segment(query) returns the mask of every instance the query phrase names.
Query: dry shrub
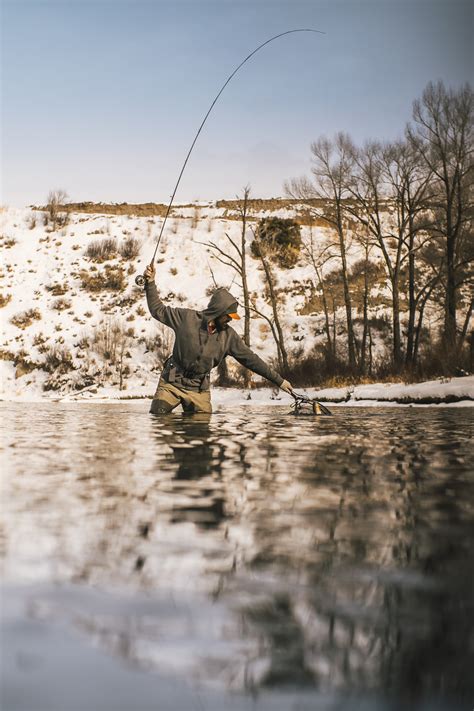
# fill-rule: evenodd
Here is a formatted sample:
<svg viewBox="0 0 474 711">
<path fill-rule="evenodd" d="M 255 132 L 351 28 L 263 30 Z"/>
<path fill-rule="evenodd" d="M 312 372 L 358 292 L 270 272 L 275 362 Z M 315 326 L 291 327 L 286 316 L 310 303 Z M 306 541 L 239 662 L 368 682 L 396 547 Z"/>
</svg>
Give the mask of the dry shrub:
<svg viewBox="0 0 474 711">
<path fill-rule="evenodd" d="M 96 262 L 103 262 L 114 258 L 117 256 L 118 250 L 117 240 L 114 238 L 107 238 L 100 240 L 95 240 L 88 245 L 85 254 L 86 257 Z"/>
<path fill-rule="evenodd" d="M 22 349 L 13 355 L 13 361 L 16 368 L 15 374 L 15 378 L 18 378 L 31 372 L 36 369 L 40 369 L 43 365 L 31 359 L 28 353 L 23 349 Z"/>
<path fill-rule="evenodd" d="M 470 336 L 460 349 L 459 344 L 449 347 L 440 339 L 432 339 L 430 331 L 426 328 L 420 339 L 420 352 L 417 365 L 412 374 L 412 379 L 416 382 L 435 378 L 441 375 L 445 377 L 458 377 L 472 374 L 474 362 L 474 334 Z"/>
<path fill-rule="evenodd" d="M 48 337 L 46 336 L 41 332 L 34 336 L 33 341 L 32 343 L 34 347 L 37 347 L 40 353 L 45 353 L 47 349 L 46 343 L 48 339 Z"/>
<path fill-rule="evenodd" d="M 258 258 L 262 253 L 276 263 L 280 268 L 285 269 L 294 267 L 298 261 L 302 245 L 300 225 L 293 219 L 287 219 L 276 217 L 266 217 L 259 220 L 254 240 L 251 244 L 251 253 L 253 257 Z"/>
<path fill-rule="evenodd" d="M 154 362 L 152 366 L 152 370 L 156 370 L 162 368 L 167 357 L 171 354 L 173 346 L 174 338 L 172 330 L 162 324 L 158 324 L 157 332 L 156 336 L 139 339 L 139 343 L 145 344 L 145 353 L 152 353 Z"/>
<path fill-rule="evenodd" d="M 116 297 L 113 303 L 114 307 L 124 308 L 129 307 L 129 308 L 133 307 L 136 302 L 143 299 L 143 290 L 135 286 L 129 293 L 121 297 Z"/>
<path fill-rule="evenodd" d="M 24 312 L 20 312 L 12 317 L 10 320 L 11 323 L 16 326 L 22 330 L 29 326 L 36 320 L 41 320 L 42 317 L 39 309 L 30 309 Z"/>
<path fill-rule="evenodd" d="M 112 364 L 116 364 L 123 356 L 125 351 L 131 344 L 135 333 L 133 327 L 126 327 L 119 321 L 115 319 L 107 319 L 99 324 L 91 338 L 91 345 L 94 351 L 104 360 Z"/>
<path fill-rule="evenodd" d="M 31 372 L 36 369 L 40 369 L 43 365 L 31 359 L 28 353 L 23 348 L 16 353 L 2 348 L 0 350 L 0 360 L 12 362 L 16 368 L 15 375 L 16 379 L 24 375 Z"/>
<path fill-rule="evenodd" d="M 67 284 L 62 284 L 57 283 L 53 284 L 47 285 L 44 288 L 54 296 L 63 296 L 66 292 L 67 294 L 68 288 L 69 288 Z"/>
<path fill-rule="evenodd" d="M 341 382 L 345 382 L 349 379 L 353 378 L 353 374 L 344 359 L 328 351 L 324 345 L 318 344 L 311 353 L 303 354 L 301 347 L 290 354 L 289 363 L 289 368 L 285 375 L 290 381 L 295 388 L 302 387 L 326 387 L 329 379 L 335 377 L 341 379 Z"/>
<path fill-rule="evenodd" d="M 17 240 L 13 237 L 9 237 L 4 235 L 0 238 L 1 240 L 1 246 L 4 248 L 10 248 L 14 246 L 17 242 Z"/>
<path fill-rule="evenodd" d="M 74 370 L 72 355 L 69 349 L 61 345 L 53 345 L 44 349 L 45 357 L 43 368 L 49 373 L 64 374 Z"/>
<path fill-rule="evenodd" d="M 2 308 L 6 306 L 11 300 L 11 294 L 8 294 L 4 295 L 0 293 L 0 308 Z"/>
<path fill-rule="evenodd" d="M 60 298 L 59 298 L 53 303 L 52 308 L 55 310 L 59 311 L 63 311 L 69 309 L 72 305 L 72 301 L 68 299 Z"/>
<path fill-rule="evenodd" d="M 54 232 L 58 227 L 65 227 L 69 220 L 69 215 L 65 204 L 68 198 L 67 192 L 61 189 L 57 189 L 49 192 L 47 200 L 47 213 L 45 213 L 45 225 L 47 225 L 50 220 L 52 223 L 52 228 Z"/>
<path fill-rule="evenodd" d="M 7 361 L 13 361 L 15 357 L 15 354 L 7 349 L 3 348 L 0 348 L 0 360 Z"/>
<path fill-rule="evenodd" d="M 118 384 L 121 391 L 124 386 L 124 379 L 131 374 L 131 370 L 125 360 L 132 357 L 129 349 L 132 344 L 135 333 L 133 327 L 126 327 L 119 321 L 112 318 L 101 323 L 92 336 L 92 348 L 100 357 L 105 362 L 106 366 L 102 372 L 102 376 L 106 377 L 111 376 L 118 379 L 111 384 Z"/>
<path fill-rule="evenodd" d="M 136 258 L 139 254 L 141 249 L 141 244 L 139 240 L 131 236 L 129 236 L 122 242 L 119 248 L 119 252 L 122 258 L 127 260 Z"/>
<path fill-rule="evenodd" d="M 29 229 L 32 230 L 36 227 L 37 223 L 37 216 L 33 213 L 32 213 L 26 218 L 26 223 Z"/>
<path fill-rule="evenodd" d="M 97 271 L 93 273 L 83 270 L 79 274 L 81 281 L 81 287 L 88 291 L 95 292 L 104 290 L 119 291 L 125 288 L 126 282 L 124 270 L 119 266 L 105 265 L 104 271 Z"/>
</svg>

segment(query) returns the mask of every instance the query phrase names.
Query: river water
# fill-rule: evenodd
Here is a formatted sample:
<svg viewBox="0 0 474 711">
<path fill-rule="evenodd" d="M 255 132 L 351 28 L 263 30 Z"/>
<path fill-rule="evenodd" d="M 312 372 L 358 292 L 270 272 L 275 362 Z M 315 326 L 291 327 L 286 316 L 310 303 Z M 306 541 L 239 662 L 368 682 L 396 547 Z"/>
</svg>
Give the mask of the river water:
<svg viewBox="0 0 474 711">
<path fill-rule="evenodd" d="M 2 590 L 2 711 L 186 711 L 350 709 L 471 709 L 474 698 L 474 490 L 473 409 L 464 408 L 337 408 L 334 418 L 294 417 L 284 406 L 228 408 L 209 416 L 150 417 L 146 400 L 116 404 L 0 404 L 3 430 L 1 528 Z"/>
</svg>

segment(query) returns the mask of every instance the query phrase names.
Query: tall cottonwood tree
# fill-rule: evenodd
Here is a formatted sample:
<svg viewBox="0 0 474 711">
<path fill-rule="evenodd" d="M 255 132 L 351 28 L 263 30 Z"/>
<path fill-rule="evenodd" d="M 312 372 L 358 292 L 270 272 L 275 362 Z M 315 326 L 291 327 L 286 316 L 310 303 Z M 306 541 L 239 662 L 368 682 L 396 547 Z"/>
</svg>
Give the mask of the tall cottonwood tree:
<svg viewBox="0 0 474 711">
<path fill-rule="evenodd" d="M 432 232 L 442 245 L 444 253 L 444 280 L 445 284 L 443 341 L 447 352 L 451 352 L 457 345 L 457 318 L 459 289 L 466 280 L 472 277 L 472 255 L 467 254 L 472 236 L 474 166 L 473 158 L 474 148 L 474 101 L 472 88 L 467 84 L 458 89 L 447 89 L 442 81 L 427 84 L 421 98 L 414 101 L 413 108 L 413 122 L 407 126 L 407 137 L 422 158 L 433 177 L 431 183 L 434 189 L 431 204 L 434 216 Z"/>
<path fill-rule="evenodd" d="M 359 149 L 354 148 L 356 169 L 350 190 L 355 204 L 354 215 L 372 235 L 373 242 L 381 251 L 390 283 L 392 304 L 392 357 L 395 368 L 399 370 L 402 366 L 412 367 L 415 362 L 415 323 L 420 300 L 433 292 L 422 288 L 417 292 L 417 283 L 424 278 L 420 254 L 430 237 L 427 231 L 430 224 L 428 212 L 430 192 L 430 172 L 420 162 L 419 156 L 410 143 L 405 141 L 383 142 L 369 142 Z M 407 336 L 405 345 L 402 338 L 401 299 L 407 295 L 408 307 Z M 419 329 L 423 318 L 424 306 L 418 321 Z"/>
<path fill-rule="evenodd" d="M 406 294 L 408 302 L 408 319 L 406 323 L 406 342 L 404 358 L 405 367 L 412 368 L 416 362 L 414 346 L 415 342 L 415 324 L 422 290 L 417 286 L 422 281 L 422 289 L 426 281 L 422 259 L 423 249 L 426 243 L 430 241 L 429 229 L 430 223 L 429 209 L 431 172 L 422 163 L 418 154 L 409 141 L 396 141 L 385 144 L 383 156 L 388 191 L 393 209 L 392 218 L 397 239 L 404 247 L 400 266 L 406 275 Z M 422 314 L 419 323 L 421 329 Z"/>
<path fill-rule="evenodd" d="M 349 208 L 354 216 L 371 234 L 374 243 L 382 253 L 391 289 L 392 311 L 392 351 L 393 363 L 396 369 L 400 368 L 402 358 L 400 316 L 400 275 L 404 241 L 400 231 L 405 228 L 395 220 L 386 219 L 390 208 L 397 210 L 398 206 L 396 200 L 392 200 L 392 195 L 387 180 L 390 161 L 390 154 L 379 141 L 369 141 L 363 147 L 358 149 L 353 146 L 354 164 L 355 168 L 352 180 L 348 187 L 354 202 Z"/>
<path fill-rule="evenodd" d="M 350 276 L 353 278 L 361 274 L 363 279 L 362 300 L 362 315 L 363 327 L 359 353 L 359 365 L 360 373 L 364 374 L 368 371 L 371 375 L 372 364 L 373 360 L 372 355 L 372 339 L 369 315 L 370 297 L 370 293 L 372 285 L 372 281 L 377 271 L 377 266 L 370 259 L 370 255 L 373 248 L 373 244 L 370 233 L 367 229 L 361 229 L 355 238 L 362 248 L 364 257 L 353 265 Z"/>
<path fill-rule="evenodd" d="M 349 213 L 347 207 L 349 194 L 348 187 L 353 173 L 354 163 L 353 145 L 348 135 L 340 132 L 331 140 L 323 136 L 311 145 L 313 182 L 305 177 L 291 180 L 285 184 L 286 194 L 305 203 L 313 216 L 323 221 L 335 230 L 337 235 L 342 278 L 346 319 L 348 359 L 350 368 L 355 372 L 357 365 L 357 346 L 353 323 L 353 311 L 349 286 L 347 253 L 349 241 L 348 228 Z"/>
</svg>

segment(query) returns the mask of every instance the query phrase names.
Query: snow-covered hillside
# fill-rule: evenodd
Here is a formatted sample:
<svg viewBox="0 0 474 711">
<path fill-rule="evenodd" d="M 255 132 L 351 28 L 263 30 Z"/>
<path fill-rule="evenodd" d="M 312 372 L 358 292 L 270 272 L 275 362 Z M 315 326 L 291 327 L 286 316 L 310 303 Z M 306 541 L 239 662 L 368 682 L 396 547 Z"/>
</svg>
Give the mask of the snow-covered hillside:
<svg viewBox="0 0 474 711">
<path fill-rule="evenodd" d="M 162 358 L 172 348 L 172 333 L 149 316 L 143 292 L 134 285 L 134 278 L 150 260 L 163 218 L 132 217 L 127 215 L 71 214 L 68 225 L 56 229 L 44 224 L 44 213 L 35 210 L 6 208 L 1 214 L 2 254 L 1 310 L 2 324 L 1 397 L 8 398 L 29 394 L 75 391 L 88 387 L 108 385 L 127 391 L 145 387 L 152 391 L 156 383 Z M 205 244 L 211 241 L 224 250 L 229 249 L 225 233 L 236 239 L 240 238 L 241 226 L 239 220 L 225 217 L 225 210 L 206 204 L 187 207 L 176 207 L 166 226 L 157 260 L 157 284 L 164 300 L 172 305 L 203 309 L 213 288 L 211 269 L 217 284 L 228 288 L 240 299 L 241 289 L 235 272 L 214 259 Z M 318 316 L 298 316 L 298 310 L 304 305 L 305 295 L 289 293 L 283 308 L 289 347 L 312 348 L 319 321 Z M 103 261 L 97 261 L 87 256 L 88 246 L 115 238 L 119 251 L 130 239 L 139 241 L 139 254 L 134 257 L 117 255 Z M 251 325 L 252 348 L 267 360 L 275 357 L 275 346 L 268 326 L 263 319 L 254 318 Z M 279 273 L 279 287 L 301 291 L 300 286 L 309 276 L 307 266 L 298 266 Z M 258 261 L 248 256 L 248 284 L 264 310 L 270 311 L 261 297 L 263 284 Z M 291 217 L 286 209 L 271 214 Z M 242 332 L 242 321 L 234 326 Z"/>
<path fill-rule="evenodd" d="M 164 357 L 172 350 L 172 332 L 149 316 L 143 291 L 135 286 L 134 279 L 150 260 L 163 220 L 159 217 L 71 213 L 67 225 L 53 227 L 39 210 L 5 208 L 0 215 L 2 259 L 0 300 L 3 337 L 0 354 L 0 397 L 4 399 L 26 399 L 84 392 L 96 394 L 113 392 L 119 396 L 153 394 Z M 164 302 L 171 304 L 203 310 L 216 283 L 230 289 L 240 301 L 242 294 L 237 273 L 215 259 L 207 244 L 212 242 L 224 251 L 230 250 L 227 235 L 238 242 L 242 225 L 234 213 L 207 203 L 188 206 L 176 206 L 166 225 L 157 260 L 157 284 Z M 310 353 L 323 337 L 323 317 L 307 307 L 314 275 L 311 264 L 302 260 L 295 267 L 278 271 L 278 286 L 284 296 L 280 307 L 289 352 Z M 251 321 L 251 346 L 266 360 L 275 359 L 276 349 L 267 321 L 256 316 Z M 271 311 L 263 296 L 264 284 L 259 261 L 251 257 L 249 249 L 247 265 L 249 287 L 259 309 L 270 316 Z M 321 245 L 331 237 L 327 228 L 312 226 L 313 237 Z M 107 259 L 97 259 L 93 253 L 107 241 L 113 246 Z M 297 209 L 282 208 L 271 212 L 272 216 L 293 217 Z M 349 253 L 349 262 L 355 262 L 361 255 L 355 245 Z M 252 213 L 252 220 L 269 215 L 269 211 Z M 310 227 L 302 226 L 303 240 L 308 239 Z M 232 325 L 242 334 L 243 325 L 241 321 Z M 253 375 L 254 384 L 261 380 Z M 299 313 L 305 307 L 305 316 Z"/>
</svg>

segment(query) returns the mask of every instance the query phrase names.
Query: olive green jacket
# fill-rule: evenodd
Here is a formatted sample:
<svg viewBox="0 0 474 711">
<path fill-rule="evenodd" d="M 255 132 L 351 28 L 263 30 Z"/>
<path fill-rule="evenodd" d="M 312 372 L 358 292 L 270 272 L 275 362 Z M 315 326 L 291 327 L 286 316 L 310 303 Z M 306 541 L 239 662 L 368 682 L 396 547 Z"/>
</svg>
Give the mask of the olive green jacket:
<svg viewBox="0 0 474 711">
<path fill-rule="evenodd" d="M 210 334 L 208 330 L 208 322 L 223 314 L 237 309 L 236 300 L 228 291 L 222 288 L 215 291 L 207 308 L 202 312 L 189 309 L 166 306 L 160 299 L 155 283 L 149 281 L 145 287 L 148 308 L 154 318 L 173 329 L 176 336 L 172 355 L 165 363 L 162 377 L 165 381 L 187 389 L 200 391 L 210 389 L 210 371 L 215 367 L 229 354 L 244 366 L 278 386 L 283 382 L 283 378 L 271 368 L 245 344 L 238 334 L 230 327 L 223 331 Z"/>
</svg>

